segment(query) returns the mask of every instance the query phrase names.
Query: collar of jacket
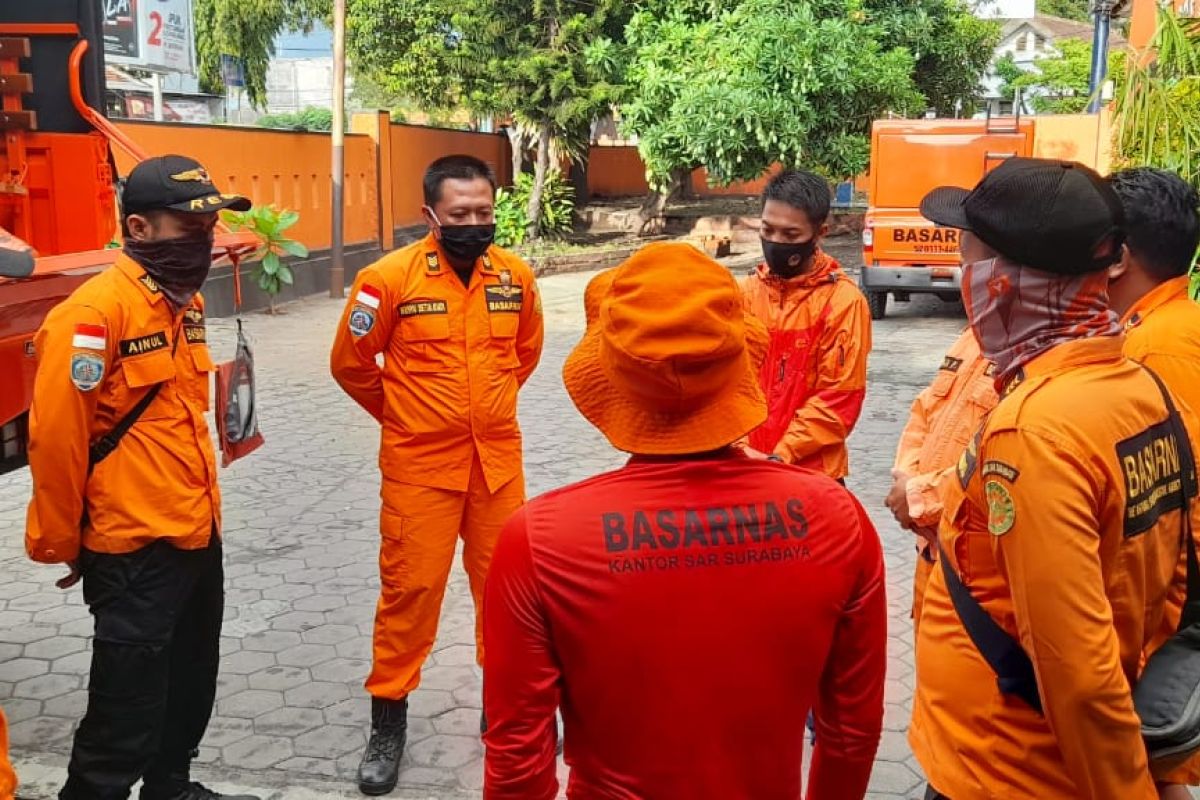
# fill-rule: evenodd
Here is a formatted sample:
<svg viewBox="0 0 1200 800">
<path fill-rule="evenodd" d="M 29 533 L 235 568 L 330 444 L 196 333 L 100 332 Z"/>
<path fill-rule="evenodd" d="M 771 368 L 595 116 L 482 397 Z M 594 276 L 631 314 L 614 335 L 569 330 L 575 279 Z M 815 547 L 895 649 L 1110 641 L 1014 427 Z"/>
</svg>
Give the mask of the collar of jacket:
<svg viewBox="0 0 1200 800">
<path fill-rule="evenodd" d="M 425 255 L 426 273 L 431 276 L 436 275 L 454 274 L 450 261 L 435 235 L 430 231 L 422 242 Z M 500 275 L 504 266 L 498 266 L 496 257 L 498 248 L 493 243 L 473 267 L 482 274 L 492 276 Z"/>
<path fill-rule="evenodd" d="M 1185 275 L 1165 281 L 1144 295 L 1127 310 L 1122 320 L 1123 326 L 1127 328 L 1136 326 L 1157 309 L 1178 298 L 1189 299 L 1188 291 L 1189 287 L 1189 276 Z"/>
<path fill-rule="evenodd" d="M 115 261 L 115 268 L 137 286 L 148 302 L 154 304 L 164 300 L 164 295 L 154 279 L 148 275 L 143 267 L 123 252 Z"/>
</svg>

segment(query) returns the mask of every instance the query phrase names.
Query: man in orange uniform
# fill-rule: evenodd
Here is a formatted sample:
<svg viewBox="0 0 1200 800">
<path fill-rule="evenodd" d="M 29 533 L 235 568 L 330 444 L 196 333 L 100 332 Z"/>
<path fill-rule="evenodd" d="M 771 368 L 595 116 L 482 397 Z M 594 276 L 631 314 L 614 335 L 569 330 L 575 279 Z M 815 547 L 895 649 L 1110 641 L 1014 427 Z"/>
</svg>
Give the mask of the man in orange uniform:
<svg viewBox="0 0 1200 800">
<path fill-rule="evenodd" d="M 563 708 L 569 798 L 801 798 L 804 714 L 814 706 L 818 740 L 806 790 L 809 800 L 862 800 L 882 728 L 886 625 L 885 586 L 880 542 L 865 512 L 849 492 L 819 473 L 748 459 L 730 445 L 763 421 L 767 408 L 755 375 L 766 345 L 766 330 L 739 307 L 739 287 L 728 271 L 688 244 L 664 243 L 645 247 L 621 266 L 592 280 L 588 331 L 564 366 L 564 382 L 576 406 L 619 449 L 636 454 L 624 468 L 534 499 L 508 522 L 498 546 L 485 601 L 487 748 L 484 794 L 488 800 L 551 800 L 557 796 L 554 709 Z"/>
<path fill-rule="evenodd" d="M 8 751 L 8 743 L 7 724 L 3 712 L 0 710 L 0 800 L 13 800 L 17 784 L 17 779 L 9 760 Z"/>
<path fill-rule="evenodd" d="M 1160 626 L 1179 559 L 1183 473 L 1165 399 L 1150 374 L 1123 356 L 1120 320 L 1107 303 L 1108 268 L 1120 258 L 1122 205 L 1110 186 L 1087 167 L 1067 162 L 1012 158 L 987 175 L 974 190 L 936 189 L 921 203 L 922 214 L 938 224 L 962 230 L 964 304 L 984 356 L 994 363 L 1002 398 L 960 460 L 939 530 L 940 565 L 927 586 L 917 644 L 917 689 L 909 741 L 931 784 L 928 797 L 957 799 L 1034 798 L 1041 800 L 1153 800 L 1157 797 L 1131 696 L 1143 652 Z M 1184 423 L 1197 424 L 1189 410 Z"/>
<path fill-rule="evenodd" d="M 209 409 L 209 380 L 214 368 L 207 345 L 202 287 L 211 266 L 214 228 L 219 208 L 249 209 L 248 199 L 219 193 L 200 164 L 178 155 L 141 162 L 129 175 L 122 196 L 126 244 L 114 267 L 91 279 L 48 314 L 35 339 L 38 366 L 30 415 L 29 463 L 33 481 L 25 548 L 35 562 L 69 564 L 72 572 L 58 584 L 65 589 L 82 576 L 84 597 L 95 619 L 88 708 L 76 734 L 62 800 L 126 799 L 132 785 L 142 778 L 141 800 L 212 800 L 221 796 L 190 780 L 189 765 L 207 726 L 215 697 L 224 597 L 219 495 L 214 454 L 205 414 Z"/>
<path fill-rule="evenodd" d="M 932 384 L 919 394 L 912 406 L 909 420 L 901 436 L 893 470 L 893 486 L 885 502 L 902 528 L 911 531 L 919 537 L 917 562 L 913 593 L 914 632 L 918 629 L 924 590 L 937 559 L 936 536 L 950 482 L 955 478 L 955 465 L 982 421 L 997 403 L 993 365 L 982 357 L 974 332 L 968 327 L 959 337 L 946 355 Z"/>
<path fill-rule="evenodd" d="M 359 787 L 365 794 L 384 794 L 394 788 L 406 737 L 407 697 L 419 684 L 421 667 L 434 644 L 442 602 L 459 535 L 464 539 L 464 565 L 476 606 L 478 663 L 484 664 L 479 612 L 484 584 L 497 536 L 505 520 L 524 502 L 521 438 L 516 415 L 517 393 L 539 362 L 543 339 L 541 306 L 531 268 L 513 254 L 494 246 L 494 177 L 486 164 L 470 156 L 450 156 L 432 163 L 424 177 L 425 217 L 432 231 L 424 240 L 388 255 L 357 276 L 330 355 L 333 375 L 346 392 L 383 425 L 379 464 L 383 474 L 380 566 L 382 587 L 375 622 L 373 667 L 365 685 L 372 698 L 372 732 L 359 772 Z"/>
<path fill-rule="evenodd" d="M 760 383 L 768 400 L 768 419 L 749 436 L 748 454 L 760 457 L 773 456 L 785 462 L 815 469 L 841 481 L 849 472 L 846 441 L 859 416 L 865 396 L 867 356 L 871 348 L 870 314 L 866 299 L 836 261 L 820 249 L 820 241 L 827 233 L 831 196 L 828 182 L 813 173 L 787 170 L 772 178 L 764 193 L 760 228 L 765 261 L 743 284 L 745 308 L 768 326 L 770 346 L 760 371 Z"/>
<path fill-rule="evenodd" d="M 1121 262 L 1109 269 L 1111 302 L 1125 325 L 1125 355 L 1155 370 L 1175 396 L 1192 409 L 1200 409 L 1200 307 L 1188 297 L 1188 273 L 1200 243 L 1200 200 L 1195 189 L 1173 173 L 1149 168 L 1137 168 L 1116 173 L 1108 179 L 1125 207 L 1127 239 Z M 1148 650 L 1152 652 L 1176 631 L 1186 592 L 1186 561 L 1182 558 L 1178 568 L 1176 589 L 1172 594 L 1160 633 Z M 1191 763 L 1163 778 L 1170 783 L 1200 785 L 1200 759 L 1193 759 Z M 1181 786 L 1170 790 L 1183 800 L 1191 797 Z M 1192 448 L 1200 452 L 1200 440 Z"/>
</svg>

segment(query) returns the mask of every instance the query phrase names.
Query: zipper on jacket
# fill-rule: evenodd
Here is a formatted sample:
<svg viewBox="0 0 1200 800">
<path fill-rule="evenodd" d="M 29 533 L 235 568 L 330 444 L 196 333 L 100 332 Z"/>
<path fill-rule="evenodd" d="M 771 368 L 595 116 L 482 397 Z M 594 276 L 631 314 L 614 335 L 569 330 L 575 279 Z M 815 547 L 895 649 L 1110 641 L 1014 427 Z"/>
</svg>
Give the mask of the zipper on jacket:
<svg viewBox="0 0 1200 800">
<path fill-rule="evenodd" d="M 778 383 L 783 383 L 785 379 L 788 356 L 786 355 L 781 358 L 779 370 Z"/>
</svg>

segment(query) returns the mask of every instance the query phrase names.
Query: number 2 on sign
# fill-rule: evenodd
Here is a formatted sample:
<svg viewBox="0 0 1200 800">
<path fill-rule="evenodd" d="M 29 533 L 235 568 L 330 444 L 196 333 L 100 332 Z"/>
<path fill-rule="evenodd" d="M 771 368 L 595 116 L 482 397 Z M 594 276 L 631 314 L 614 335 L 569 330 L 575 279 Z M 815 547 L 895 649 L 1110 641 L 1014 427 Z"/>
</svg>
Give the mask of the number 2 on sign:
<svg viewBox="0 0 1200 800">
<path fill-rule="evenodd" d="M 148 39 L 148 44 L 154 46 L 162 46 L 161 32 L 164 25 L 163 17 L 159 12 L 153 11 L 148 15 L 153 23 L 153 27 Z"/>
</svg>

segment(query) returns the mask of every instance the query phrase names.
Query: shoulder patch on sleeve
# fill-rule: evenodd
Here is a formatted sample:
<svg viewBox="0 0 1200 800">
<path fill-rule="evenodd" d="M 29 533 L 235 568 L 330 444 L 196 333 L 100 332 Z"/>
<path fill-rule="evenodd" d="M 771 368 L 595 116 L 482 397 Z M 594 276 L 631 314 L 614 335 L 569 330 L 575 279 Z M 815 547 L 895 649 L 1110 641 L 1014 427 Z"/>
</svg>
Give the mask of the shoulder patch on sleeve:
<svg viewBox="0 0 1200 800">
<path fill-rule="evenodd" d="M 982 477 L 997 476 L 1003 478 L 1011 483 L 1016 481 L 1020 473 L 1018 469 L 1000 460 L 988 460 L 984 462 L 981 473 Z"/>
<path fill-rule="evenodd" d="M 102 380 L 105 373 L 105 359 L 100 355 L 93 352 L 77 352 L 72 355 L 70 365 L 70 378 L 73 385 L 81 392 L 89 392 L 96 388 Z"/>
<path fill-rule="evenodd" d="M 348 323 L 349 329 L 354 336 L 359 337 L 366 335 L 373 329 L 375 322 L 375 314 L 372 309 L 356 303 L 351 312 Z"/>
<path fill-rule="evenodd" d="M 1007 487 L 998 481 L 987 481 L 984 488 L 988 507 L 988 524 L 989 532 L 997 537 L 1008 533 L 1012 528 L 1015 522 L 1015 507 L 1013 499 Z"/>
<path fill-rule="evenodd" d="M 977 466 L 978 452 L 983 432 L 982 425 L 961 455 L 957 464 L 957 474 L 961 487 L 965 489 L 973 476 Z"/>
<path fill-rule="evenodd" d="M 355 297 L 355 302 L 360 305 L 367 307 L 373 311 L 379 308 L 382 296 L 382 290 L 369 283 L 364 283 L 359 288 Z"/>
<path fill-rule="evenodd" d="M 106 350 L 107 340 L 107 328 L 103 325 L 82 323 L 75 326 L 71 345 L 75 349 L 81 349 L 102 351 Z"/>
</svg>

